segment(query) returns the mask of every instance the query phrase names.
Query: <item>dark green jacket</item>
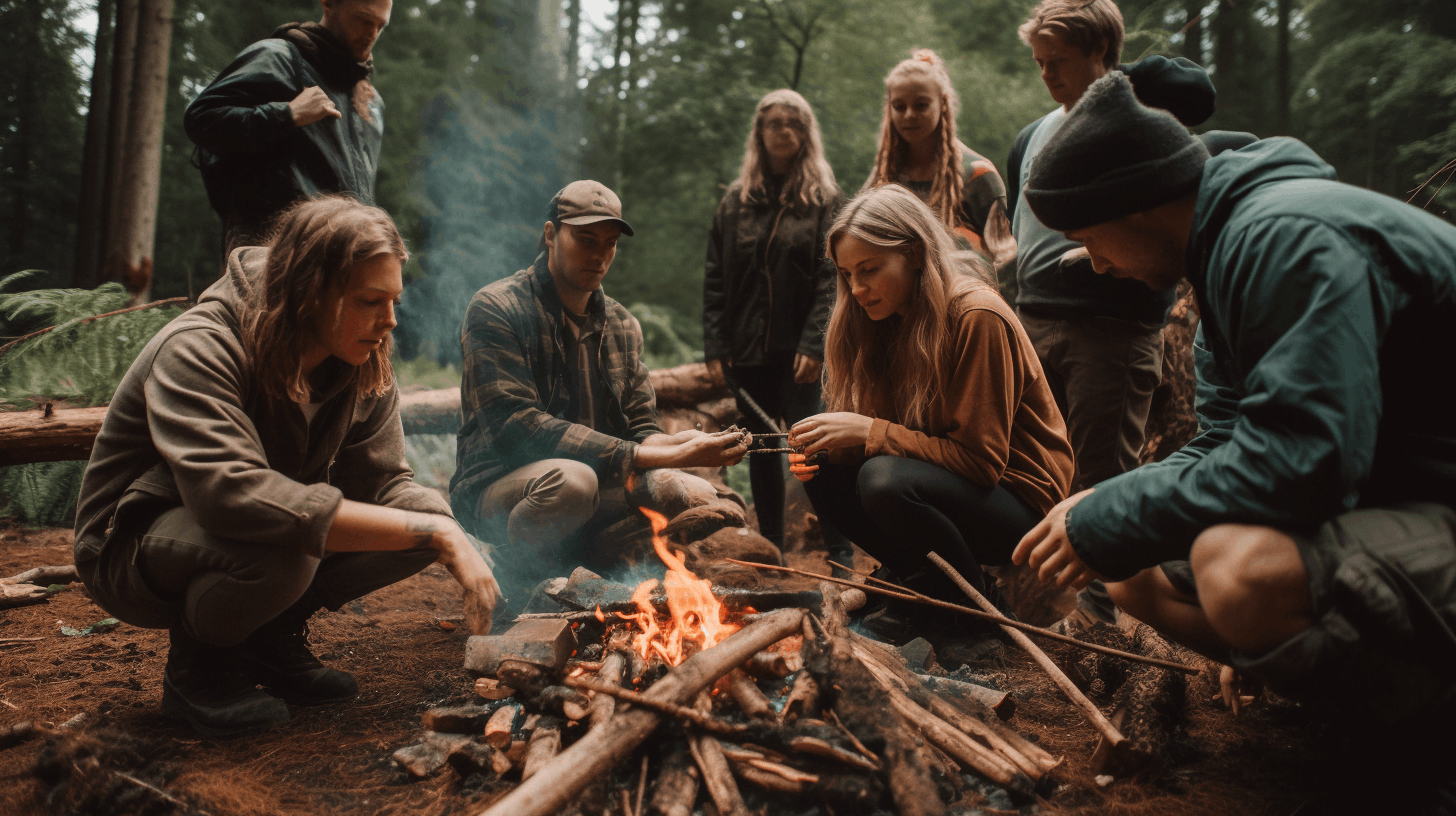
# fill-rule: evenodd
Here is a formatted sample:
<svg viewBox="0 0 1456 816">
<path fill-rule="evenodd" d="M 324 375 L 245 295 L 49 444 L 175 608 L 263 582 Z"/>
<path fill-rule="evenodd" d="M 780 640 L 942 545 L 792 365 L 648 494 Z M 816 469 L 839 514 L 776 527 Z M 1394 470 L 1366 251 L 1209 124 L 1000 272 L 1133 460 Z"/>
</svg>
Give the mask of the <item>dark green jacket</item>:
<svg viewBox="0 0 1456 816">
<path fill-rule="evenodd" d="M 1187 256 L 1188 271 L 1203 316 L 1196 348 L 1200 436 L 1169 458 L 1106 481 L 1072 510 L 1067 528 L 1074 548 L 1090 567 L 1118 580 L 1163 561 L 1187 558 L 1195 536 L 1215 523 L 1245 523 L 1304 533 L 1345 510 L 1407 501 L 1433 501 L 1456 507 L 1456 425 L 1451 418 L 1451 351 L 1456 348 L 1456 227 L 1395 199 L 1334 181 L 1334 171 L 1298 140 L 1268 139 L 1208 160 L 1199 191 Z"/>
<path fill-rule="evenodd" d="M 602 332 L 598 364 L 610 402 L 605 408 L 612 427 L 595 429 L 563 418 L 571 404 L 569 391 L 575 376 L 566 359 L 562 305 L 543 253 L 532 267 L 480 289 L 467 306 L 461 337 L 464 366 L 461 389 L 463 425 L 457 436 L 457 468 L 450 485 L 451 500 L 462 521 L 474 524 L 480 493 L 499 478 L 524 465 L 548 458 L 570 458 L 592 466 L 605 484 L 621 484 L 633 466 L 638 443 L 662 431 L 658 423 L 654 394 L 642 356 L 643 338 L 639 323 L 626 309 L 597 289 L 588 301 L 589 332 Z"/>
<path fill-rule="evenodd" d="M 260 234 L 269 219 L 294 202 L 321 193 L 349 193 L 372 205 L 384 129 L 384 104 L 376 90 L 369 105 L 370 121 L 359 115 L 351 101 L 354 83 L 335 81 L 307 60 L 293 43 L 279 37 L 255 42 L 239 54 L 188 106 L 183 118 L 186 133 L 199 149 L 199 162 L 210 203 L 226 223 L 242 224 L 252 234 Z M 342 115 L 297 128 L 287 104 L 311 85 L 322 88 Z"/>
<path fill-rule="evenodd" d="M 741 185 L 735 180 L 721 200 L 714 217 L 707 248 L 704 275 L 704 341 L 707 360 L 728 358 L 736 366 L 753 366 L 790 359 L 796 353 L 823 361 L 824 334 L 836 295 L 837 273 L 824 248 L 827 231 L 846 199 L 836 188 L 830 200 L 816 207 L 791 207 L 778 202 L 781 183 L 771 184 L 766 193 L 745 204 L 741 199 Z"/>
</svg>

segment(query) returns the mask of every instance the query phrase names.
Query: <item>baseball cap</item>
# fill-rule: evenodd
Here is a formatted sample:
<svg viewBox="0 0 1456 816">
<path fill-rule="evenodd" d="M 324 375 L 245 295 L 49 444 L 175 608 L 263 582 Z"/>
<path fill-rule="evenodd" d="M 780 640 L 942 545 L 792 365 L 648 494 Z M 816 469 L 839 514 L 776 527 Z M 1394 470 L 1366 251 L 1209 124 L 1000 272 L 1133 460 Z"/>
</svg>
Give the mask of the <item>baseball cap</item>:
<svg viewBox="0 0 1456 816">
<path fill-rule="evenodd" d="M 577 226 L 606 221 L 615 222 L 627 236 L 634 235 L 632 228 L 622 217 L 622 205 L 617 195 L 603 184 L 592 180 L 577 180 L 566 186 L 553 197 L 547 216 L 554 222 Z"/>
</svg>

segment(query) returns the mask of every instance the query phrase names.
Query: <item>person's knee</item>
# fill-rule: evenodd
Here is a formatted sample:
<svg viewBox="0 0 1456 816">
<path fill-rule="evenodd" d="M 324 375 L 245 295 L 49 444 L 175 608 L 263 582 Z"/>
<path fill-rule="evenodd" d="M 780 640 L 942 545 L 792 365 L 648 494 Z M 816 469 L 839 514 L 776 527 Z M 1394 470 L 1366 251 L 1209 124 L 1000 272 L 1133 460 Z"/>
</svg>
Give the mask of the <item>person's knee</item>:
<svg viewBox="0 0 1456 816">
<path fill-rule="evenodd" d="M 1261 526 L 1226 524 L 1207 529 L 1195 540 L 1190 556 L 1201 604 L 1212 628 L 1232 646 L 1242 650 L 1262 650 L 1273 646 L 1307 626 L 1310 621 L 1310 604 L 1306 570 L 1293 539 L 1278 530 Z"/>
<path fill-rule="evenodd" d="M 232 571 L 213 570 L 197 573 L 189 583 L 183 603 L 182 622 L 189 633 L 198 639 L 217 646 L 231 646 L 240 643 L 255 629 L 288 608 L 304 594 L 313 582 L 319 563 L 317 559 L 297 551 L 279 550 L 263 564 L 240 564 Z"/>
<path fill-rule="evenodd" d="M 1165 588 L 1157 579 L 1155 573 L 1159 568 L 1155 567 L 1142 571 L 1123 581 L 1117 582 L 1107 582 L 1105 586 L 1109 597 L 1115 605 L 1137 619 L 1152 624 L 1157 615 L 1156 611 L 1165 594 Z"/>
<path fill-rule="evenodd" d="M 590 466 L 573 460 L 563 460 L 534 483 L 528 492 L 527 500 L 540 510 L 583 520 L 590 518 L 597 508 L 600 500 L 599 478 Z"/>
<path fill-rule="evenodd" d="M 867 509 L 884 507 L 898 504 L 904 501 L 909 483 L 900 467 L 898 458 L 890 456 L 876 456 L 867 460 L 861 468 L 857 476 L 856 489 L 861 500 Z"/>
</svg>

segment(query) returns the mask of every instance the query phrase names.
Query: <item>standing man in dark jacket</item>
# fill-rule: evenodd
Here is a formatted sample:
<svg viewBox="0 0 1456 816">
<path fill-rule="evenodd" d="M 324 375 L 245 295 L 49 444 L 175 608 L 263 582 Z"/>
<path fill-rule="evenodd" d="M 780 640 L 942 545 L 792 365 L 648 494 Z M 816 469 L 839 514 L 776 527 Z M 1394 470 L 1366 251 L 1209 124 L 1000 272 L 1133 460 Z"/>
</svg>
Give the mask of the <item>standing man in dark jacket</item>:
<svg viewBox="0 0 1456 816">
<path fill-rule="evenodd" d="M 1196 344 L 1201 434 L 1183 450 L 1068 498 L 1020 543 L 1014 558 L 1038 568 L 1043 579 L 1076 586 L 1102 574 L 1118 604 L 1166 635 L 1300 700 L 1338 704 L 1352 713 L 1376 704 L 1383 722 L 1427 703 L 1456 684 L 1456 434 L 1442 409 L 1450 404 L 1448 379 L 1430 361 L 1456 345 L 1456 227 L 1389 197 L 1335 182 L 1333 169 L 1297 140 L 1273 138 L 1215 157 L 1168 114 L 1138 105 L 1125 77 L 1116 73 L 1094 84 L 1047 145 L 1026 186 L 1026 200 L 1043 223 L 1086 246 L 1096 271 L 1169 291 L 1186 275 L 1198 297 L 1202 319 Z"/>
<path fill-rule="evenodd" d="M 659 484 L 651 469 L 725 466 L 741 460 L 751 439 L 740 433 L 707 434 L 691 430 L 667 436 L 658 425 L 655 397 L 642 356 L 643 339 L 639 323 L 624 307 L 604 294 L 601 284 L 613 260 L 620 234 L 633 235 L 616 194 L 598 182 L 585 180 L 570 183 L 552 198 L 543 230 L 543 250 L 531 267 L 480 289 L 468 305 L 462 332 L 464 371 L 461 391 L 464 422 L 458 434 L 457 467 L 450 489 L 452 506 L 467 529 L 502 546 L 495 552 L 519 588 L 546 577 L 568 574 L 575 565 L 610 570 L 621 554 L 599 551 L 593 536 L 617 521 L 638 513 L 631 505 Z"/>
<path fill-rule="evenodd" d="M 319 23 L 289 23 L 277 29 L 271 37 L 248 46 L 189 104 L 184 117 L 185 130 L 196 146 L 209 201 L 224 222 L 224 254 L 239 246 L 260 244 L 269 221 L 290 204 L 319 193 L 349 193 L 372 205 L 384 127 L 384 103 L 370 81 L 373 69 L 371 49 L 391 16 L 392 0 L 321 0 L 323 15 Z"/>
</svg>

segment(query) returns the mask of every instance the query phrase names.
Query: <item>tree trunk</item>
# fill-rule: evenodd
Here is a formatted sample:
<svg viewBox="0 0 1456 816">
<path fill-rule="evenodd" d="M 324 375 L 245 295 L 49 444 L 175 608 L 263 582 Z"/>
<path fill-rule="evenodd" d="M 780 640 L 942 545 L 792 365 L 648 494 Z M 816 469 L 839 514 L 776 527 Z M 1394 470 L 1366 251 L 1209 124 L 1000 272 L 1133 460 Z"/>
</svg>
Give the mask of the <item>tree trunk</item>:
<svg viewBox="0 0 1456 816">
<path fill-rule="evenodd" d="M 34 35 L 30 45 L 35 48 L 35 53 L 23 53 L 18 57 L 23 61 L 22 78 L 16 103 L 18 131 L 14 159 L 10 164 L 14 196 L 8 219 L 7 249 L 12 258 L 24 253 L 29 221 L 29 203 L 33 198 L 31 187 L 32 171 L 32 144 L 47 137 L 39 129 L 39 92 L 35 69 L 41 62 L 41 33 L 43 22 L 43 10 L 41 0 L 25 0 L 25 25 Z"/>
<path fill-rule="evenodd" d="M 100 233 L 100 261 L 99 280 L 107 281 L 116 226 L 122 219 L 127 209 L 122 190 L 122 174 L 128 152 L 127 147 L 128 122 L 131 118 L 132 97 L 136 50 L 136 37 L 140 0 L 116 0 L 115 24 L 111 65 L 109 112 L 105 148 L 104 208 Z"/>
<path fill-rule="evenodd" d="M 1186 23 L 1185 28 L 1184 57 L 1200 65 L 1204 64 L 1203 42 L 1204 28 L 1204 21 L 1202 15 L 1206 0 L 1186 0 L 1185 7 Z"/>
<path fill-rule="evenodd" d="M 1292 0 L 1278 0 L 1278 26 L 1276 50 L 1275 135 L 1289 135 L 1291 130 L 1291 98 L 1293 93 L 1291 75 L 1290 34 Z"/>
<path fill-rule="evenodd" d="M 108 278 L 121 280 L 131 294 L 133 304 L 146 303 L 150 296 L 160 175 L 161 155 L 172 20 L 173 0 L 140 0 L 137 19 L 135 61 L 124 165 L 121 176 L 121 217 L 112 224 L 108 241 Z"/>
<path fill-rule="evenodd" d="M 578 79 L 580 36 L 582 13 L 582 0 L 569 0 L 568 7 L 568 36 L 567 75 L 570 89 L 572 93 L 576 92 Z"/>
<path fill-rule="evenodd" d="M 82 171 L 82 186 L 78 213 L 77 252 L 73 268 L 73 285 L 82 288 L 92 288 L 99 283 L 100 262 L 103 245 L 106 207 L 107 148 L 112 70 L 110 55 L 113 37 L 114 0 L 98 0 L 98 26 L 95 42 Z"/>
</svg>

